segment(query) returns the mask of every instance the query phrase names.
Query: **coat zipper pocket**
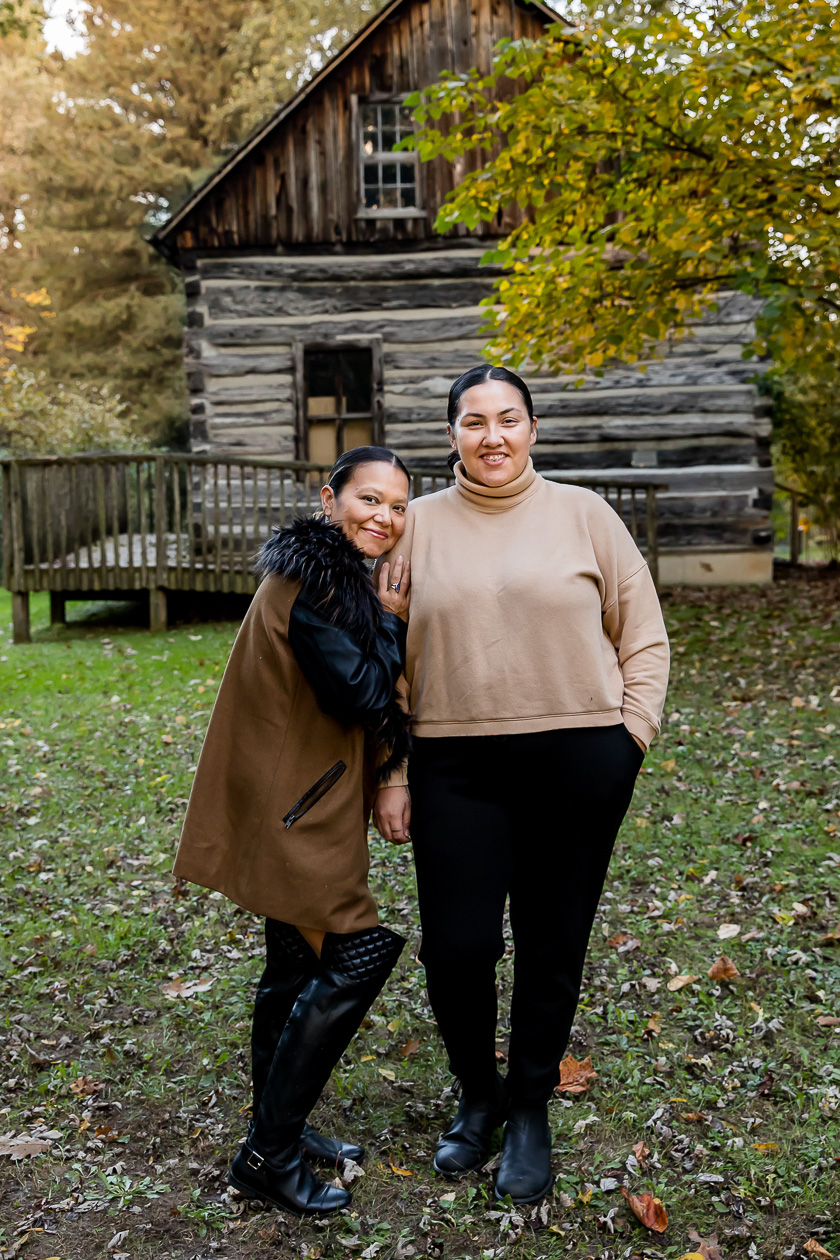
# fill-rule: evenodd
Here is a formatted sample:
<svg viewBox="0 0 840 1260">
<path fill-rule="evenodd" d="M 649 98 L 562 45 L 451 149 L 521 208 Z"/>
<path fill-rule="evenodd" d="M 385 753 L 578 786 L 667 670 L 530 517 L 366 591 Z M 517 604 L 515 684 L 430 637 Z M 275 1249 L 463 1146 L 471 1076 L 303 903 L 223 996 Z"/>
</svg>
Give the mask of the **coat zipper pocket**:
<svg viewBox="0 0 840 1260">
<path fill-rule="evenodd" d="M 296 802 L 283 818 L 286 829 L 288 829 L 323 797 L 344 773 L 346 769 L 345 763 L 339 760 Z"/>
</svg>

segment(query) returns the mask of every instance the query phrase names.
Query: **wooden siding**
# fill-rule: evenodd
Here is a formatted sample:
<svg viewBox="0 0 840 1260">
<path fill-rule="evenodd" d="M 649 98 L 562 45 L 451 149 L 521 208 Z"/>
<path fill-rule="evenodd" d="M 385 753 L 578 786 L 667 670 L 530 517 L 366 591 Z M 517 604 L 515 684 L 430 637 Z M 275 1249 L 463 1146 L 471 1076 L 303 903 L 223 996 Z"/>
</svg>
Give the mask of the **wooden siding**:
<svg viewBox="0 0 840 1260">
<path fill-rule="evenodd" d="M 296 399 L 295 354 L 305 343 L 371 342 L 381 352 L 384 440 L 414 466 L 443 467 L 448 450 L 445 434 L 446 397 L 452 378 L 482 358 L 480 298 L 491 291 L 493 274 L 480 266 L 480 250 L 465 243 L 457 248 L 378 256 L 204 258 L 188 274 L 187 366 L 191 392 L 193 450 L 217 454 L 295 456 Z M 658 496 L 662 548 L 766 549 L 769 544 L 769 509 L 772 480 L 769 453 L 770 427 L 753 383 L 757 365 L 741 360 L 741 347 L 751 334 L 752 305 L 740 296 L 722 297 L 718 310 L 695 328 L 695 338 L 668 346 L 665 359 L 650 361 L 645 372 L 619 365 L 575 388 L 569 380 L 526 371 L 540 425 L 534 460 L 544 471 L 642 481 L 653 475 L 667 478 L 670 486 Z"/>
<path fill-rule="evenodd" d="M 362 98 L 398 97 L 428 85 L 444 70 L 463 72 L 476 65 L 482 73 L 489 72 L 493 47 L 502 38 L 538 37 L 545 28 L 546 16 L 540 10 L 516 0 L 408 0 L 334 66 L 327 76 L 238 163 L 226 174 L 177 225 L 174 244 L 181 251 L 386 241 L 421 242 L 432 238 L 436 211 L 466 170 L 475 169 L 485 158 L 478 151 L 451 164 L 443 159 L 419 165 L 419 194 L 422 213 L 414 217 L 357 218 L 360 202 L 358 141 L 353 128 L 354 102 Z M 519 211 L 511 208 L 494 224 L 480 225 L 470 236 L 496 236 L 517 224 Z M 469 234 L 461 225 L 450 232 L 453 238 Z"/>
</svg>

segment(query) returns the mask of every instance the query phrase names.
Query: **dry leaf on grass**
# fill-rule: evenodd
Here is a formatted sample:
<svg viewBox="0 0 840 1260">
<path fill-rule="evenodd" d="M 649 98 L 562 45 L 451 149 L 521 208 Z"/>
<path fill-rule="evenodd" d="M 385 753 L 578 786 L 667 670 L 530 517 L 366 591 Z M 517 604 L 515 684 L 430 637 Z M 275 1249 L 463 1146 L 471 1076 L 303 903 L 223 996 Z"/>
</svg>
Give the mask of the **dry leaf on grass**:
<svg viewBox="0 0 840 1260">
<path fill-rule="evenodd" d="M 820 1015 L 816 1017 L 816 1023 L 821 1027 L 833 1027 L 840 1026 L 840 1017 L 825 1015 Z"/>
<path fill-rule="evenodd" d="M 392 1172 L 400 1176 L 414 1176 L 415 1174 L 410 1170 L 396 1166 L 390 1162 L 389 1166 Z"/>
<path fill-rule="evenodd" d="M 690 974 L 686 974 L 673 977 L 667 982 L 667 987 L 669 991 L 674 992 L 678 991 L 699 979 L 698 975 Z"/>
<path fill-rule="evenodd" d="M 719 1246 L 717 1234 L 713 1234 L 709 1239 L 702 1238 L 697 1231 L 689 1228 L 688 1235 L 689 1239 L 696 1245 L 699 1254 L 705 1260 L 724 1260 Z"/>
<path fill-rule="evenodd" d="M 404 1044 L 400 1049 L 401 1054 L 404 1056 L 408 1056 L 415 1053 L 419 1050 L 421 1043 L 418 1039 L 411 1039 Z"/>
<path fill-rule="evenodd" d="M 740 925 L 732 923 L 725 923 L 720 925 L 716 933 L 721 940 L 730 939 L 738 935 L 740 931 Z"/>
<path fill-rule="evenodd" d="M 576 1060 L 572 1055 L 567 1055 L 560 1064 L 560 1084 L 556 1087 L 559 1092 L 582 1093 L 588 1091 L 591 1086 L 597 1078 L 597 1073 L 592 1066 L 591 1055 L 581 1061 Z"/>
<path fill-rule="evenodd" d="M 51 1145 L 50 1141 L 24 1136 L 17 1137 L 5 1136 L 0 1139 L 0 1156 L 9 1156 L 14 1162 L 47 1151 Z"/>
<path fill-rule="evenodd" d="M 727 980 L 739 976 L 740 973 L 734 963 L 727 956 L 721 955 L 708 971 L 709 978 L 715 981 Z"/>
<path fill-rule="evenodd" d="M 619 932 L 608 938 L 607 943 L 608 946 L 616 948 L 620 954 L 632 951 L 640 946 L 641 942 L 638 938 L 623 932 Z"/>
<path fill-rule="evenodd" d="M 644 1140 L 640 1140 L 639 1142 L 633 1145 L 633 1152 L 640 1166 L 644 1166 L 646 1160 L 650 1153 L 650 1150 L 645 1143 Z"/>
<path fill-rule="evenodd" d="M 803 1246 L 803 1250 L 820 1260 L 831 1260 L 831 1253 L 824 1248 L 817 1240 L 810 1238 Z"/>
<path fill-rule="evenodd" d="M 630 1194 L 622 1185 L 621 1192 L 635 1216 L 647 1228 L 658 1233 L 663 1233 L 667 1228 L 668 1222 L 667 1213 L 662 1201 L 649 1192 L 644 1192 L 638 1196 Z"/>
<path fill-rule="evenodd" d="M 197 993 L 203 992 L 209 989 L 214 981 L 214 977 L 203 976 L 199 980 L 184 982 L 180 976 L 165 984 L 160 986 L 161 991 L 168 997 L 173 998 L 181 997 L 186 998 L 190 997 Z"/>
</svg>

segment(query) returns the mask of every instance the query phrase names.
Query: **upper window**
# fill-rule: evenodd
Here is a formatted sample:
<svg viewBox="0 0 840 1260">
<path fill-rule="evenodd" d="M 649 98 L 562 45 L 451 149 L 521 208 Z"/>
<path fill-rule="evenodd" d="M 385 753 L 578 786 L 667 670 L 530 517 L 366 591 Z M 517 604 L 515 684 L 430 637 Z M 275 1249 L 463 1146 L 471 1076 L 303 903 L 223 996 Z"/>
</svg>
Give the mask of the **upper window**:
<svg viewBox="0 0 840 1260">
<path fill-rule="evenodd" d="M 402 139 L 413 132 L 411 111 L 398 102 L 380 104 L 362 103 L 360 112 L 361 130 L 362 194 L 364 211 L 375 212 L 413 211 L 418 207 L 417 180 L 417 153 L 405 151 L 393 152 L 394 146 Z"/>
</svg>

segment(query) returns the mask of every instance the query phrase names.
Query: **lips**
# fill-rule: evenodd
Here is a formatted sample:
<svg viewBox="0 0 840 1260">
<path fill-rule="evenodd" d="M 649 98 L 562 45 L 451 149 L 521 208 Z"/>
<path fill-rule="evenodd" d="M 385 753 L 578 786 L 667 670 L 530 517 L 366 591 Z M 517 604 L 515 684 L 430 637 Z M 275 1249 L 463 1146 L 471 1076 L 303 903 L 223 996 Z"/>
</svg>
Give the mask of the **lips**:
<svg viewBox="0 0 840 1260">
<path fill-rule="evenodd" d="M 387 539 L 388 535 L 386 532 L 379 531 L 368 527 L 362 527 L 364 531 L 379 539 Z"/>
</svg>

